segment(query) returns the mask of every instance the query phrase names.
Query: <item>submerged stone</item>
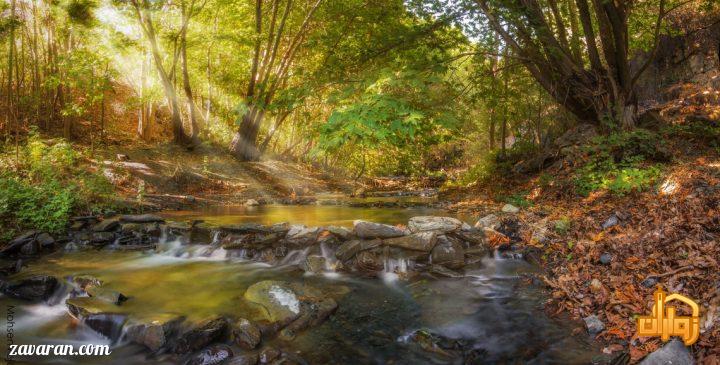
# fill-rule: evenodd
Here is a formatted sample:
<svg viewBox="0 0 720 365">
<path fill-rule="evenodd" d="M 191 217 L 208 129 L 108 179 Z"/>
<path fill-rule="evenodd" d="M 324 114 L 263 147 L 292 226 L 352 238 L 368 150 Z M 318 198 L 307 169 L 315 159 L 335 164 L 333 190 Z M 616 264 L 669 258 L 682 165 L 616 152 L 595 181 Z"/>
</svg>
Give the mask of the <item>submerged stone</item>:
<svg viewBox="0 0 720 365">
<path fill-rule="evenodd" d="M 235 344 L 244 349 L 251 350 L 257 347 L 261 340 L 262 334 L 258 326 L 257 326 L 252 322 L 241 317 L 232 327 L 232 332 Z"/>
<path fill-rule="evenodd" d="M 224 365 L 256 365 L 258 362 L 258 355 L 253 353 L 246 353 L 235 356 L 225 363 Z"/>
<path fill-rule="evenodd" d="M 186 353 L 198 350 L 213 342 L 224 340 L 228 333 L 228 324 L 227 319 L 220 317 L 207 321 L 191 329 L 184 333 L 177 339 L 173 348 L 175 353 Z"/>
<path fill-rule="evenodd" d="M 98 286 L 90 286 L 86 288 L 86 291 L 90 297 L 100 300 L 119 305 L 129 298 L 117 291 L 102 287 Z"/>
</svg>

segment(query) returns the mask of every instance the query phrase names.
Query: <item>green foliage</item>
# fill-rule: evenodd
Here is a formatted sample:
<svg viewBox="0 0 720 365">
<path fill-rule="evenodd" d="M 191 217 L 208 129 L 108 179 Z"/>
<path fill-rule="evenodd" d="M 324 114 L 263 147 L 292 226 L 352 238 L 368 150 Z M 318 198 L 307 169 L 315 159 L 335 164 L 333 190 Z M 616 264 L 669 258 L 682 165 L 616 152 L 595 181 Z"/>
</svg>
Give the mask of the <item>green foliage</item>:
<svg viewBox="0 0 720 365">
<path fill-rule="evenodd" d="M 532 202 L 527 199 L 528 192 L 521 192 L 510 195 L 503 197 L 501 200 L 505 202 L 521 208 L 526 208 L 531 206 Z"/>
<path fill-rule="evenodd" d="M 641 191 L 653 185 L 661 175 L 661 169 L 657 162 L 663 162 L 669 160 L 669 155 L 660 136 L 647 130 L 638 129 L 632 132 L 615 133 L 607 136 L 596 138 L 585 150 L 588 159 L 584 165 L 576 171 L 574 181 L 576 192 L 581 195 L 586 196 L 594 191 L 605 189 L 616 195 L 624 195 L 634 191 Z"/>
<path fill-rule="evenodd" d="M 78 166 L 79 154 L 64 140 L 49 143 L 44 141 L 32 131 L 22 151 L 24 164 L 16 171 L 12 172 L 8 169 L 0 175 L 0 220 L 2 221 L 3 235 L 0 240 L 7 240 L 20 231 L 27 229 L 37 229 L 55 233 L 63 232 L 71 215 L 75 212 L 106 207 L 110 204 L 113 189 L 111 184 L 101 175 L 87 172 Z"/>
<path fill-rule="evenodd" d="M 569 217 L 566 216 L 562 216 L 562 217 L 554 222 L 554 228 L 555 232 L 561 235 L 563 235 L 567 233 L 570 229 L 572 224 L 572 222 Z M 568 248 L 572 249 L 572 243 L 568 241 Z"/>
</svg>

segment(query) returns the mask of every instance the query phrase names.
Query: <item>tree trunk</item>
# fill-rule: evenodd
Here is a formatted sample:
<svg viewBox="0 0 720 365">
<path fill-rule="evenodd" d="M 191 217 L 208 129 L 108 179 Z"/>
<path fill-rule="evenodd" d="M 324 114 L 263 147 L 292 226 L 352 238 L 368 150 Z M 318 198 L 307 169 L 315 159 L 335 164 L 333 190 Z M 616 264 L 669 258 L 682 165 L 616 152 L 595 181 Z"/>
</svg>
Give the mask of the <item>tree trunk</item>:
<svg viewBox="0 0 720 365">
<path fill-rule="evenodd" d="M 257 138 L 259 130 L 259 126 L 262 119 L 262 115 L 256 115 L 254 108 L 250 108 L 243 117 L 240 125 L 230 145 L 230 152 L 237 158 L 242 161 L 257 161 L 261 155 L 257 145 Z"/>
<path fill-rule="evenodd" d="M 187 46 L 186 39 L 187 27 L 183 27 L 181 31 L 180 40 L 181 63 L 183 78 L 183 87 L 187 101 L 188 111 L 191 123 L 191 133 L 190 137 L 194 145 L 199 143 L 198 139 L 199 133 L 198 121 L 200 118 L 199 112 L 196 106 L 191 88 L 187 63 Z"/>
<path fill-rule="evenodd" d="M 192 140 L 185 132 L 183 125 L 178 98 L 172 80 L 162 65 L 162 59 L 152 21 L 146 9 L 141 9 L 140 4 L 135 0 L 133 0 L 133 5 L 135 9 L 136 15 L 151 47 L 151 51 L 157 72 L 158 72 L 166 99 L 171 111 L 171 118 L 174 143 L 188 147 L 192 145 Z"/>
</svg>

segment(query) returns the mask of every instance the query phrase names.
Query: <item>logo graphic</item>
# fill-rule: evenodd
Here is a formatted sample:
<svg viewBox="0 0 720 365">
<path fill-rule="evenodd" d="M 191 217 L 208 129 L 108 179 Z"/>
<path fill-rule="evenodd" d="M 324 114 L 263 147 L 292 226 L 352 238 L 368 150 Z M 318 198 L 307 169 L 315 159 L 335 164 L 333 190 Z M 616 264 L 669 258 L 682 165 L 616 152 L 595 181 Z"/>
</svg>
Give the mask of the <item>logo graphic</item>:
<svg viewBox="0 0 720 365">
<path fill-rule="evenodd" d="M 642 316 L 637 319 L 638 331 L 638 336 L 660 336 L 663 342 L 667 342 L 671 336 L 681 336 L 686 346 L 690 346 L 698 340 L 699 334 L 699 305 L 689 298 L 679 294 L 668 295 L 659 285 L 654 294 L 655 302 L 653 306 L 651 316 Z M 672 306 L 666 306 L 667 303 L 674 300 L 678 300 L 688 305 L 692 310 L 692 316 L 676 316 L 676 308 Z"/>
</svg>

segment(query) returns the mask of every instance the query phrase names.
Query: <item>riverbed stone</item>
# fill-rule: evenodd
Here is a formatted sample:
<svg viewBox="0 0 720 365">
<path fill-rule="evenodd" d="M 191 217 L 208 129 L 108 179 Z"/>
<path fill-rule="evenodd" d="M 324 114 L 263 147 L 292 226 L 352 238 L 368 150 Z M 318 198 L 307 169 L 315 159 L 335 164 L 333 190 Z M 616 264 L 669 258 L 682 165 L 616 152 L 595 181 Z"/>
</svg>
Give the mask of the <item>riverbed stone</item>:
<svg viewBox="0 0 720 365">
<path fill-rule="evenodd" d="M 380 246 L 382 242 L 379 238 L 374 240 L 356 240 L 348 241 L 344 243 L 336 250 L 335 254 L 338 259 L 342 261 L 346 261 L 351 259 L 358 253 L 362 251 L 372 249 Z"/>
<path fill-rule="evenodd" d="M 464 223 L 457 219 L 449 217 L 427 216 L 417 216 L 410 219 L 408 223 L 408 228 L 414 233 L 430 231 L 447 232 L 459 230 Z"/>
<path fill-rule="evenodd" d="M 430 258 L 432 265 L 441 265 L 451 269 L 455 269 L 462 268 L 465 264 L 465 250 L 461 244 L 455 240 L 451 239 L 444 235 L 440 235 L 438 238 L 438 242 L 432 250 Z"/>
<path fill-rule="evenodd" d="M 0 276 L 8 276 L 20 272 L 23 264 L 22 259 L 16 260 L 0 260 Z M 2 285 L 1 283 L 0 281 L 0 285 Z"/>
<path fill-rule="evenodd" d="M 437 234 L 433 231 L 428 231 L 411 234 L 411 235 L 387 239 L 383 240 L 383 244 L 387 246 L 397 247 L 405 249 L 426 252 L 430 252 L 434 247 L 437 241 Z"/>
<path fill-rule="evenodd" d="M 692 356 L 685 345 L 679 339 L 673 339 L 662 347 L 648 355 L 638 364 L 641 365 L 693 365 L 695 362 Z"/>
<path fill-rule="evenodd" d="M 244 205 L 250 207 L 259 206 L 260 204 L 257 200 L 253 199 L 249 199 L 245 201 Z"/>
<path fill-rule="evenodd" d="M 248 301 L 258 305 L 263 309 L 268 320 L 272 322 L 281 322 L 288 323 L 298 317 L 300 313 L 300 300 L 294 289 L 294 285 L 286 282 L 268 280 L 256 283 L 250 286 L 245 292 L 244 297 Z"/>
<path fill-rule="evenodd" d="M 244 234 L 240 235 L 232 234 L 222 239 L 222 247 L 225 249 L 237 249 L 260 248 L 269 246 L 277 242 L 282 238 L 280 234 L 276 233 L 252 233 L 248 234 Z"/>
<path fill-rule="evenodd" d="M 496 230 L 500 225 L 501 223 L 500 219 L 494 214 L 490 214 L 481 218 L 475 223 L 474 227 L 480 229 L 488 228 Z"/>
<path fill-rule="evenodd" d="M 138 215 L 124 215 L 120 216 L 119 221 L 126 223 L 163 223 L 166 221 L 161 217 L 156 215 L 150 214 L 142 214 Z"/>
<path fill-rule="evenodd" d="M 352 231 L 344 227 L 336 226 L 329 226 L 325 229 L 340 239 L 344 241 L 350 239 L 352 235 Z"/>
<path fill-rule="evenodd" d="M 281 354 L 280 351 L 272 347 L 267 347 L 263 348 L 259 355 L 259 360 L 261 364 L 268 364 L 272 362 L 274 360 L 280 357 Z"/>
<path fill-rule="evenodd" d="M 133 320 L 128 324 L 126 333 L 129 341 L 145 346 L 152 351 L 156 351 L 166 345 L 169 341 L 178 331 L 180 325 L 183 321 L 184 317 L 174 314 L 153 314 L 150 318 L 139 320 Z"/>
<path fill-rule="evenodd" d="M 120 225 L 120 219 L 116 217 L 112 218 L 108 218 L 101 221 L 93 226 L 91 230 L 94 232 L 107 232 L 116 230 Z"/>
<path fill-rule="evenodd" d="M 306 272 L 316 273 L 320 273 L 325 271 L 327 261 L 325 257 L 318 255 L 308 255 L 305 260 L 303 267 Z"/>
<path fill-rule="evenodd" d="M 30 256 L 38 254 L 39 250 L 39 246 L 37 242 L 38 241 L 33 240 L 24 244 L 20 249 L 20 254 L 24 256 Z"/>
<path fill-rule="evenodd" d="M 95 313 L 85 316 L 82 320 L 83 324 L 114 342 L 120 339 L 124 325 L 127 319 L 126 314 L 112 313 Z"/>
<path fill-rule="evenodd" d="M 374 252 L 368 251 L 363 251 L 358 253 L 355 257 L 355 265 L 357 269 L 363 272 L 368 273 L 375 273 L 383 270 L 384 264 L 380 256 Z"/>
<path fill-rule="evenodd" d="M 52 249 L 57 241 L 48 233 L 46 232 L 41 232 L 41 233 L 37 235 L 35 239 L 39 245 L 41 250 L 42 249 Z"/>
<path fill-rule="evenodd" d="M 258 362 L 258 354 L 252 353 L 244 353 L 235 356 L 225 363 L 225 365 L 256 365 Z"/>
<path fill-rule="evenodd" d="M 216 365 L 223 364 L 227 360 L 233 357 L 233 351 L 229 346 L 221 344 L 209 346 L 194 354 L 183 364 L 188 365 Z"/>
<path fill-rule="evenodd" d="M 40 233 L 36 230 L 29 230 L 24 232 L 9 242 L 5 247 L 0 250 L 0 256 L 6 256 L 14 254 L 20 252 L 21 248 L 25 246 L 28 243 L 35 241 L 35 237 Z"/>
<path fill-rule="evenodd" d="M 217 228 L 207 223 L 203 222 L 195 222 L 190 229 L 190 233 L 189 237 L 190 243 L 195 244 L 208 244 L 212 243 L 215 237 L 215 233 L 219 230 Z"/>
<path fill-rule="evenodd" d="M 244 296 L 247 301 L 256 304 L 264 310 L 266 319 L 270 322 L 269 328 L 276 330 L 282 328 L 281 336 L 287 340 L 293 339 L 297 332 L 311 326 L 315 326 L 321 323 L 337 309 L 337 303 L 334 299 L 329 297 L 332 293 L 299 283 L 292 283 L 268 280 L 256 283 L 249 287 Z"/>
<path fill-rule="evenodd" d="M 596 335 L 604 330 L 606 325 L 602 322 L 597 315 L 591 315 L 583 318 L 586 325 L 588 331 L 592 336 Z"/>
<path fill-rule="evenodd" d="M 38 275 L 27 278 L 8 282 L 0 282 L 0 290 L 6 295 L 18 299 L 30 301 L 47 301 L 60 286 L 59 282 L 55 277 L 46 275 Z"/>
<path fill-rule="evenodd" d="M 94 246 L 101 246 L 112 243 L 115 238 L 115 234 L 111 232 L 95 232 L 90 235 L 89 239 L 89 243 Z"/>
<path fill-rule="evenodd" d="M 99 286 L 90 286 L 85 289 L 88 295 L 99 300 L 119 305 L 129 298 L 117 291 Z"/>
<path fill-rule="evenodd" d="M 220 230 L 227 233 L 243 234 L 256 233 L 269 233 L 273 231 L 267 226 L 258 223 L 246 222 L 248 223 L 229 224 L 220 226 Z"/>
<path fill-rule="evenodd" d="M 360 220 L 356 220 L 353 222 L 354 228 L 354 233 L 360 238 L 372 239 L 375 238 L 390 238 L 403 236 L 407 233 L 405 229 L 389 225 Z"/>
<path fill-rule="evenodd" d="M 509 204 L 505 204 L 501 209 L 502 212 L 507 213 L 512 213 L 510 214 L 518 213 L 520 210 L 520 208 L 508 203 Z"/>
<path fill-rule="evenodd" d="M 233 340 L 235 344 L 244 349 L 249 350 L 255 349 L 261 341 L 262 334 L 258 326 L 254 323 L 246 319 L 242 318 L 234 323 L 232 327 Z"/>
<path fill-rule="evenodd" d="M 321 227 L 307 227 L 303 225 L 292 225 L 284 238 L 289 242 L 298 245 L 310 245 L 316 241 L 321 230 Z"/>
<path fill-rule="evenodd" d="M 196 351 L 206 346 L 211 343 L 224 340 L 227 336 L 229 327 L 226 318 L 219 317 L 204 322 L 180 335 L 173 347 L 174 352 L 179 354 Z"/>
</svg>

